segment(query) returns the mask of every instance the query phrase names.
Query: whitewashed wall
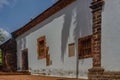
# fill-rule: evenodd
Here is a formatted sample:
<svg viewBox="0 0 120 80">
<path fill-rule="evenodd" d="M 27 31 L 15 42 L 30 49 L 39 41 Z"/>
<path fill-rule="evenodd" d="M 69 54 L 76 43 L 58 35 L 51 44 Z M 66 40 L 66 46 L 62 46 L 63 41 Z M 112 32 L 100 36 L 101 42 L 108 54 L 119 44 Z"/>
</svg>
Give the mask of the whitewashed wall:
<svg viewBox="0 0 120 80">
<path fill-rule="evenodd" d="M 120 7 L 120 0 L 105 0 L 105 4 L 103 8 L 102 17 L 102 65 L 106 70 L 111 71 L 120 71 L 120 9 L 119 11 Z"/>
<path fill-rule="evenodd" d="M 58 75 L 67 76 L 75 77 L 76 75 L 76 63 L 77 57 L 76 57 L 78 49 L 77 50 L 78 44 L 78 38 L 92 34 L 92 26 L 91 28 L 92 20 L 91 10 L 89 7 L 92 0 L 77 0 L 77 1 L 68 6 L 62 10 L 58 12 L 41 23 L 39 24 L 34 28 L 28 31 L 24 34 L 20 36 L 17 38 L 18 50 L 18 67 L 21 67 L 21 50 L 25 48 L 28 48 L 29 64 L 29 68 L 33 69 L 32 70 L 32 72 L 33 74 L 35 69 L 36 70 L 39 72 L 38 70 L 44 71 L 44 69 L 45 69 L 49 70 L 50 74 L 51 75 L 55 75 L 60 76 Z M 49 52 L 52 63 L 52 65 L 50 66 L 46 66 L 46 59 L 37 59 L 37 39 L 42 36 L 46 36 L 46 41 L 47 45 L 49 48 Z M 88 69 L 92 67 L 92 59 L 88 58 L 90 59 L 87 59 L 79 60 L 79 76 L 83 77 L 87 77 L 87 75 Z M 73 57 L 68 57 L 68 44 L 70 44 L 71 43 L 75 43 L 76 47 L 75 56 Z M 69 71 L 69 73 L 66 72 Z"/>
</svg>

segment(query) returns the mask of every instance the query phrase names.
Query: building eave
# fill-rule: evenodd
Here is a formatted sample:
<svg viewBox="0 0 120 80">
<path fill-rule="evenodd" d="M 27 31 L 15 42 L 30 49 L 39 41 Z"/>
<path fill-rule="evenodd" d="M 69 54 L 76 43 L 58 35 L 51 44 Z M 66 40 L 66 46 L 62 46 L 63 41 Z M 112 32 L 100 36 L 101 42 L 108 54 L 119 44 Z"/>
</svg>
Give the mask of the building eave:
<svg viewBox="0 0 120 80">
<path fill-rule="evenodd" d="M 27 31 L 34 27 L 38 24 L 45 20 L 49 17 L 61 10 L 72 3 L 73 2 L 77 0 L 59 0 L 59 1 L 49 8 L 35 18 L 29 22 L 24 26 L 17 30 L 11 33 L 14 38 L 16 38 L 21 35 L 23 34 Z"/>
</svg>

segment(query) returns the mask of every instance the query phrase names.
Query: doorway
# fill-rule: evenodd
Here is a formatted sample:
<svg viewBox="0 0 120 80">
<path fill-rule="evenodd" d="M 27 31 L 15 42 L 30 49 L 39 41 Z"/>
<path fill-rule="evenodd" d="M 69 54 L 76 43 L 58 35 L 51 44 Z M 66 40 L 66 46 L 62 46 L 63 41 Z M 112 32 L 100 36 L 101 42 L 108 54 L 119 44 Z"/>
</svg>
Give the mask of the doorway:
<svg viewBox="0 0 120 80">
<path fill-rule="evenodd" d="M 23 51 L 22 49 L 22 70 L 25 71 L 23 70 L 28 70 L 28 49 L 24 49 Z"/>
</svg>

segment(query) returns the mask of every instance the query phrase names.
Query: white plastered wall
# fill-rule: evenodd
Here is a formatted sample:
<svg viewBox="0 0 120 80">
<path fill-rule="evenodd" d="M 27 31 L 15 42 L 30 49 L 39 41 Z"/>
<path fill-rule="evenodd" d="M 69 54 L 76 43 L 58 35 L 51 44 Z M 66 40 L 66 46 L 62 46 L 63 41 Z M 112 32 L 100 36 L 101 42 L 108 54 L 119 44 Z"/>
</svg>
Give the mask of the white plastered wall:
<svg viewBox="0 0 120 80">
<path fill-rule="evenodd" d="M 102 54 L 101 52 L 102 56 L 102 67 L 106 69 L 108 71 L 120 71 L 120 9 L 119 11 L 120 7 L 120 0 L 105 0 L 105 4 L 103 8 L 102 15 Z"/>
<path fill-rule="evenodd" d="M 92 0 L 77 0 L 77 1 L 71 4 L 55 14 L 33 28 L 17 38 L 18 50 L 18 67 L 21 67 L 21 50 L 25 48 L 28 48 L 29 66 L 30 69 L 32 69 L 32 71 L 37 70 L 39 73 L 39 69 L 40 71 L 44 71 L 44 69 L 51 71 L 50 75 L 58 76 L 63 75 L 61 76 L 76 77 L 76 67 L 78 48 L 77 50 L 78 44 L 78 38 L 86 36 L 92 34 L 92 17 L 91 10 L 89 7 Z M 42 36 L 45 36 L 46 38 L 46 44 L 48 48 L 49 46 L 49 52 L 52 64 L 53 65 L 47 66 L 46 65 L 46 59 L 38 59 L 37 48 L 37 39 Z M 79 60 L 79 77 L 83 77 L 87 78 L 87 75 L 88 69 L 92 67 L 92 59 L 90 58 L 86 59 Z M 70 44 L 71 43 L 75 43 L 75 48 L 76 48 L 74 57 L 68 57 L 68 44 Z M 25 46 L 24 44 L 25 42 Z"/>
</svg>

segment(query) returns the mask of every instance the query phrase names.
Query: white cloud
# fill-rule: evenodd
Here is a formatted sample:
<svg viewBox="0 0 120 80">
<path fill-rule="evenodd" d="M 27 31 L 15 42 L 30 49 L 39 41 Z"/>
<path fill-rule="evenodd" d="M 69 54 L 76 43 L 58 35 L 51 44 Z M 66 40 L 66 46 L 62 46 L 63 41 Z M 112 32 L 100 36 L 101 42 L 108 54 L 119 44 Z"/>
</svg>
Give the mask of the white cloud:
<svg viewBox="0 0 120 80">
<path fill-rule="evenodd" d="M 14 7 L 16 4 L 18 0 L 12 0 L 10 3 L 10 7 Z"/>
<path fill-rule="evenodd" d="M 17 0 L 0 0 L 0 9 L 4 7 L 5 6 L 10 6 L 10 7 L 14 5 L 15 4 Z"/>
<path fill-rule="evenodd" d="M 0 8 L 2 8 L 7 5 L 7 6 L 10 5 L 8 0 L 0 0 Z"/>
</svg>

